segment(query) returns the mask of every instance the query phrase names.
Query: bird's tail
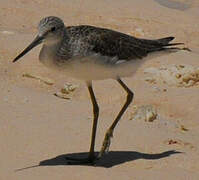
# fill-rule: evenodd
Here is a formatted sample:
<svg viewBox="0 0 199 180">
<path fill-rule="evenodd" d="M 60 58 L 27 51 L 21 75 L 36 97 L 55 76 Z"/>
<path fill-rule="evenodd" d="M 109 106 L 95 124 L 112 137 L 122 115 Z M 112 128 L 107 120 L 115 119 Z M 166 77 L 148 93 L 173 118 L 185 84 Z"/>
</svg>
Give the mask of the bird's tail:
<svg viewBox="0 0 199 180">
<path fill-rule="evenodd" d="M 170 36 L 170 37 L 161 38 L 161 39 L 152 40 L 148 40 L 148 42 L 151 46 L 151 47 L 148 52 L 160 51 L 169 50 L 186 50 L 191 51 L 191 50 L 187 48 L 183 48 L 177 47 L 176 46 L 180 45 L 184 45 L 184 43 L 170 43 L 170 41 L 172 41 L 175 37 Z"/>
<path fill-rule="evenodd" d="M 159 39 L 155 40 L 161 45 L 166 46 L 171 46 L 180 45 L 184 45 L 184 43 L 168 43 L 174 39 L 176 38 L 171 36 L 169 37 Z"/>
</svg>

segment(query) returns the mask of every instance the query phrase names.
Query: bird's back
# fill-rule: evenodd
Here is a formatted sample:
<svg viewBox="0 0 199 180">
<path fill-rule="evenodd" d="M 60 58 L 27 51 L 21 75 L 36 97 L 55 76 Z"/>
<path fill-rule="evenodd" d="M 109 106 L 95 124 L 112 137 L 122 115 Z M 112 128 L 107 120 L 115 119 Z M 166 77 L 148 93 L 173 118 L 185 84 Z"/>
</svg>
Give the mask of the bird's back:
<svg viewBox="0 0 199 180">
<path fill-rule="evenodd" d="M 64 48 L 62 47 L 63 51 L 65 51 L 72 56 L 89 56 L 92 54 L 99 54 L 102 56 L 113 58 L 120 60 L 127 61 L 135 59 L 141 59 L 149 53 L 157 51 L 161 51 L 169 49 L 168 45 L 169 46 L 178 45 L 179 43 L 168 44 L 170 41 L 174 39 L 174 37 L 169 37 L 158 39 L 152 40 L 144 39 L 140 39 L 123 33 L 108 29 L 91 26 L 86 25 L 74 26 L 66 27 L 66 35 L 67 37 L 62 45 Z"/>
</svg>

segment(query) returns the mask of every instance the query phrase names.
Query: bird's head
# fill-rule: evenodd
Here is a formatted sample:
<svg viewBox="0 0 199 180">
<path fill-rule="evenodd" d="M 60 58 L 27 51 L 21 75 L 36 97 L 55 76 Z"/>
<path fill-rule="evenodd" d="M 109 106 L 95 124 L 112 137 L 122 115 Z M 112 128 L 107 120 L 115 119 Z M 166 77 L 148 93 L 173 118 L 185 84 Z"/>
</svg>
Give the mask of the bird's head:
<svg viewBox="0 0 199 180">
<path fill-rule="evenodd" d="M 14 62 L 15 62 L 27 53 L 32 49 L 38 45 L 42 43 L 47 44 L 51 44 L 55 43 L 61 39 L 63 35 L 64 31 L 64 27 L 65 27 L 63 22 L 60 18 L 52 16 L 51 16 L 43 18 L 39 23 L 38 28 L 38 34 L 31 44 L 20 53 L 13 61 Z"/>
</svg>

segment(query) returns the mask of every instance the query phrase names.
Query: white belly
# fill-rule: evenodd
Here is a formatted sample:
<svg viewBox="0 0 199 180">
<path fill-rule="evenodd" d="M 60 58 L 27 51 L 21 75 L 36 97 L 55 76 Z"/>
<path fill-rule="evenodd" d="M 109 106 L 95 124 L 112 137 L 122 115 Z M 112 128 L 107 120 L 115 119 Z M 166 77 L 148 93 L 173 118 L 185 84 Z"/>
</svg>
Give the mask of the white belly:
<svg viewBox="0 0 199 180">
<path fill-rule="evenodd" d="M 94 54 L 88 57 L 77 57 L 67 60 L 58 60 L 54 54 L 53 49 L 49 48 L 45 49 L 46 48 L 42 48 L 39 58 L 41 63 L 42 63 L 49 68 L 58 71 L 58 73 L 62 73 L 66 74 L 66 76 L 87 81 L 96 80 L 100 80 L 112 78 L 113 79 L 117 78 L 118 76 L 121 77 L 129 76 L 135 72 L 143 60 L 139 60 L 125 61 L 118 61 L 117 58 L 111 58 L 103 56 L 101 56 L 98 54 Z M 116 62 L 120 62 L 121 63 L 116 63 Z"/>
</svg>

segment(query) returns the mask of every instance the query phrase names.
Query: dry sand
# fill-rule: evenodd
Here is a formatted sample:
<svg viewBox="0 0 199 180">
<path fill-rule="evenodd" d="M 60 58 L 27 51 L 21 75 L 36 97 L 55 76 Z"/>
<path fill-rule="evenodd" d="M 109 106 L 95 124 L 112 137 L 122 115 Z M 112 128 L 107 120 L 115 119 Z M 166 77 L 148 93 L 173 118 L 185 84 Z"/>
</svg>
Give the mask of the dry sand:
<svg viewBox="0 0 199 180">
<path fill-rule="evenodd" d="M 173 0 L 166 1 L 140 0 L 128 0 L 124 1 L 116 0 L 102 1 L 80 0 L 71 1 L 63 0 L 34 0 L 30 1 L 22 0 L 1 0 L 0 23 L 0 39 L 1 43 L 0 52 L 0 111 L 1 115 L 0 122 L 0 180 L 56 180 L 67 179 L 74 180 L 78 179 L 94 180 L 108 179 L 141 180 L 146 179 L 155 180 L 163 179 L 168 180 L 192 180 L 199 179 L 199 124 L 198 120 L 199 98 L 199 83 L 187 87 L 173 86 L 157 81 L 153 83 L 146 81 L 147 75 L 143 71 L 148 68 L 156 68 L 169 65 L 189 65 L 199 68 L 199 0 L 190 0 L 189 2 L 182 0 L 175 0 L 172 7 Z M 87 90 L 84 83 L 52 72 L 41 65 L 38 60 L 38 54 L 41 47 L 37 47 L 17 63 L 13 64 L 12 60 L 33 38 L 37 34 L 36 26 L 41 18 L 50 15 L 55 15 L 61 17 L 67 25 L 87 24 L 100 26 L 117 30 L 140 37 L 151 38 L 158 38 L 171 35 L 176 37 L 176 42 L 184 42 L 193 52 L 183 51 L 151 59 L 145 62 L 133 76 L 123 79 L 135 93 L 134 102 L 125 114 L 115 131 L 109 154 L 97 163 L 96 167 L 80 165 L 76 166 L 67 165 L 63 155 L 83 152 L 87 153 L 89 146 L 92 118 L 92 110 Z M 94 87 L 100 107 L 99 125 L 95 150 L 99 151 L 105 131 L 116 115 L 125 99 L 125 94 L 116 82 L 112 80 L 94 82 Z M 137 106 L 152 105 L 157 109 L 158 117 L 150 123 L 139 118 L 131 121 L 135 104 Z M 72 83 L 79 86 L 73 93 L 70 100 L 59 98 L 53 95 L 61 89 L 64 83 Z M 55 82 L 52 86 L 36 79 L 23 77 L 24 72 L 44 78 L 48 78 Z"/>
</svg>

